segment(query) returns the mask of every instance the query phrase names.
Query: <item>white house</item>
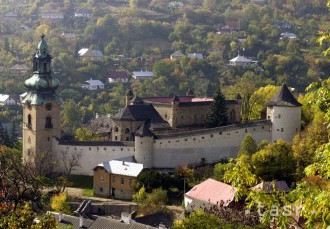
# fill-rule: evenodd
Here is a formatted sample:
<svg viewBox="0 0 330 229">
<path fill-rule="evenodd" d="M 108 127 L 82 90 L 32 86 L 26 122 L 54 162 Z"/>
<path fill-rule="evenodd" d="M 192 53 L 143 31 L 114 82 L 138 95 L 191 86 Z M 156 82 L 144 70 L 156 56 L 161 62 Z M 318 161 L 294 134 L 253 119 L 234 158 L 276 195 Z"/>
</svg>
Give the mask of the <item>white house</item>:
<svg viewBox="0 0 330 229">
<path fill-rule="evenodd" d="M 195 58 L 200 60 L 203 59 L 203 55 L 200 53 L 189 53 L 187 54 L 188 58 L 193 59 Z"/>
<path fill-rule="evenodd" d="M 286 39 L 284 38 L 291 39 L 297 39 L 297 38 L 296 34 L 288 32 L 283 32 L 285 33 L 281 33 L 281 38 L 279 39 Z"/>
<path fill-rule="evenodd" d="M 11 74 L 16 75 L 24 74 L 25 73 L 29 71 L 31 69 L 29 68 L 24 64 L 16 64 L 9 69 Z"/>
<path fill-rule="evenodd" d="M 234 187 L 219 181 L 210 178 L 205 181 L 193 187 L 189 192 L 185 193 L 184 198 L 184 202 L 186 210 L 196 210 L 199 208 L 209 208 L 214 205 L 219 205 L 222 201 L 225 207 L 226 206 L 233 201 L 235 196 L 236 190 Z"/>
<path fill-rule="evenodd" d="M 60 20 L 63 20 L 64 19 L 64 15 L 63 13 L 53 12 L 46 12 L 48 13 L 44 13 L 40 15 L 42 19 Z"/>
<path fill-rule="evenodd" d="M 11 96 L 4 94 L 0 94 L 0 106 L 13 105 L 17 104 L 15 103 L 17 102 L 13 99 L 9 97 Z"/>
<path fill-rule="evenodd" d="M 85 9 L 79 9 L 75 12 L 74 16 L 77 17 L 91 18 L 93 16 L 93 12 L 91 10 Z"/>
<path fill-rule="evenodd" d="M 133 78 L 137 80 L 139 80 L 152 79 L 154 76 L 153 72 L 149 71 L 144 71 L 140 70 L 142 71 L 134 71 L 132 75 Z"/>
<path fill-rule="evenodd" d="M 102 60 L 104 56 L 103 55 L 102 51 L 100 50 L 91 50 L 87 48 L 83 48 L 78 51 L 78 54 L 81 59 L 94 61 L 98 61 Z"/>
<path fill-rule="evenodd" d="M 93 90 L 104 89 L 104 83 L 103 83 L 99 80 L 93 80 L 92 78 L 89 80 L 84 82 L 86 83 L 82 85 L 83 90 L 84 89 Z"/>
<path fill-rule="evenodd" d="M 238 56 L 230 60 L 229 61 L 230 65 L 239 66 L 244 66 L 249 65 L 254 62 L 255 61 L 253 61 L 250 59 L 243 57 L 245 56 L 240 56 L 240 54 L 238 54 Z"/>
</svg>

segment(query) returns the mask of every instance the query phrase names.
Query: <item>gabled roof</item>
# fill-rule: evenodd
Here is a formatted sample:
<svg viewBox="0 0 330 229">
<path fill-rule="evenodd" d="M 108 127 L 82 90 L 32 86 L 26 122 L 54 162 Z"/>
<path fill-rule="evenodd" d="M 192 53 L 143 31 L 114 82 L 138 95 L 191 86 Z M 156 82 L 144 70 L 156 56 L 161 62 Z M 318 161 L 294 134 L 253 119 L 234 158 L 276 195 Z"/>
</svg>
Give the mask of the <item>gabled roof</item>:
<svg viewBox="0 0 330 229">
<path fill-rule="evenodd" d="M 97 165 L 94 169 L 98 167 L 104 168 L 108 173 L 121 175 L 128 176 L 137 177 L 143 169 L 143 164 L 138 163 L 128 162 L 116 160 L 112 160 L 110 161 L 101 163 Z"/>
<path fill-rule="evenodd" d="M 31 68 L 29 68 L 24 64 L 16 64 L 9 69 L 14 70 L 28 70 Z"/>
<path fill-rule="evenodd" d="M 172 54 L 171 55 L 172 59 L 174 56 L 176 58 L 180 57 L 184 57 L 185 56 L 181 51 L 177 51 Z"/>
<path fill-rule="evenodd" d="M 276 106 L 293 107 L 302 106 L 296 99 L 292 94 L 288 88 L 285 84 L 283 84 L 271 100 L 267 103 L 265 104 L 268 106 Z"/>
<path fill-rule="evenodd" d="M 102 51 L 98 50 L 90 50 L 87 48 L 83 48 L 78 51 L 78 55 L 82 57 L 87 56 L 99 57 L 103 57 L 103 55 Z"/>
<path fill-rule="evenodd" d="M 136 77 L 152 77 L 154 76 L 153 72 L 149 71 L 133 71 L 133 75 Z"/>
<path fill-rule="evenodd" d="M 222 182 L 217 181 L 213 179 L 210 178 L 205 181 L 193 187 L 190 191 L 185 194 L 186 197 L 198 200 L 205 202 L 209 202 L 214 205 L 218 204 L 222 201 L 225 205 L 229 203 L 234 199 L 236 191 L 236 188 Z"/>
<path fill-rule="evenodd" d="M 159 114 L 151 104 L 136 104 L 134 105 L 129 105 L 121 109 L 113 118 L 113 119 L 118 120 L 140 121 L 144 121 L 153 120 L 151 121 L 165 122 Z"/>
<path fill-rule="evenodd" d="M 96 86 L 103 85 L 105 84 L 103 83 L 99 80 L 95 80 L 92 79 L 85 81 L 86 83 L 92 86 Z"/>
<path fill-rule="evenodd" d="M 274 181 L 272 182 L 262 182 L 255 186 L 250 189 L 255 190 L 262 190 L 267 194 L 272 192 L 275 186 L 275 190 L 278 191 L 288 192 L 290 191 L 289 187 L 285 181 Z"/>
<path fill-rule="evenodd" d="M 240 56 L 238 53 L 238 56 L 230 60 L 230 62 L 243 62 L 248 63 L 252 62 L 252 60 L 244 57 L 245 56 Z"/>
<path fill-rule="evenodd" d="M 203 59 L 203 55 L 200 53 L 189 53 L 187 54 L 188 58 L 192 59 L 195 58 L 199 59 Z"/>
<path fill-rule="evenodd" d="M 125 71 L 114 71 L 109 73 L 109 78 L 114 79 L 124 79 L 128 78 L 128 73 Z"/>
<path fill-rule="evenodd" d="M 4 94 L 0 94 L 0 102 L 4 102 L 9 99 L 9 95 Z"/>
</svg>

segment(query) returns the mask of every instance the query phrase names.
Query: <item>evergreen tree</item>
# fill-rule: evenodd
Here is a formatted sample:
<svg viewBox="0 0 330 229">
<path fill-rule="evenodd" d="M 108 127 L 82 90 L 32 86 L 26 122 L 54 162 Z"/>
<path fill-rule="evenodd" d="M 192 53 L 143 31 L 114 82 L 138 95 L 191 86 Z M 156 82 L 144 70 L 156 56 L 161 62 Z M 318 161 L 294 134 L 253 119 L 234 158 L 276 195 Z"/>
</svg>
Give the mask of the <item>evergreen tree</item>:
<svg viewBox="0 0 330 229">
<path fill-rule="evenodd" d="M 228 122 L 227 112 L 227 108 L 225 98 L 221 90 L 220 85 L 214 95 L 214 100 L 207 115 L 206 119 L 206 123 L 208 127 L 218 127 L 226 125 Z"/>
<path fill-rule="evenodd" d="M 251 156 L 256 152 L 257 152 L 258 147 L 255 140 L 253 139 L 251 135 L 247 134 L 249 135 L 246 135 L 241 143 L 240 149 L 239 151 L 239 155 L 246 154 L 247 156 Z"/>
</svg>

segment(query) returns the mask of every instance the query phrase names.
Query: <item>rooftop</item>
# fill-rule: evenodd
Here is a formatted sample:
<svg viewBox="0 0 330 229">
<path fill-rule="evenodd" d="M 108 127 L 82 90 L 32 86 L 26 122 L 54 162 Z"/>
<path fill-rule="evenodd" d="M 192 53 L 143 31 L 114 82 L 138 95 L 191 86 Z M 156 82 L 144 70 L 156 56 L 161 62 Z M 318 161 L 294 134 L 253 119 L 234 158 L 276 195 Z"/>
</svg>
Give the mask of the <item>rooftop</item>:
<svg viewBox="0 0 330 229">
<path fill-rule="evenodd" d="M 210 203 L 215 205 L 221 203 L 219 202 L 224 202 L 225 205 L 232 201 L 234 198 L 236 190 L 236 188 L 222 182 L 217 181 L 213 179 L 210 178 L 205 181 L 193 187 L 190 191 L 185 194 L 186 197 L 199 200 L 206 202 L 210 202 Z"/>
<path fill-rule="evenodd" d="M 140 174 L 143 169 L 143 164 L 136 163 L 130 162 L 121 161 L 117 160 L 112 160 L 110 161 L 101 163 L 97 165 L 94 169 L 95 169 L 99 167 L 104 168 L 108 173 L 121 175 L 128 176 L 136 177 Z"/>
<path fill-rule="evenodd" d="M 268 106 L 276 106 L 289 107 L 293 107 L 302 106 L 296 99 L 288 88 L 284 83 L 274 96 L 268 103 L 265 104 Z"/>
</svg>

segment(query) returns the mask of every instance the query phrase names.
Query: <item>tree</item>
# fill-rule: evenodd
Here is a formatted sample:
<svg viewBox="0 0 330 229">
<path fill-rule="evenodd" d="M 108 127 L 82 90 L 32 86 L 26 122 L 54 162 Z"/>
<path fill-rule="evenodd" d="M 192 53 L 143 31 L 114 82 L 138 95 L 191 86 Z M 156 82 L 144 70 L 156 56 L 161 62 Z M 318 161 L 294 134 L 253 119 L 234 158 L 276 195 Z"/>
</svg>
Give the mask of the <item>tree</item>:
<svg viewBox="0 0 330 229">
<path fill-rule="evenodd" d="M 1 215 L 1 207 L 0 210 L 0 228 L 5 228 L 18 229 L 22 228 L 31 229 L 42 229 L 46 228 L 49 229 L 53 229 L 57 228 L 57 223 L 55 219 L 52 215 L 41 215 L 43 216 L 37 218 L 37 213 L 33 212 L 30 204 L 26 203 L 18 208 L 17 210 L 11 212 L 7 215 Z M 35 221 L 35 219 L 39 219 L 39 222 Z"/>
<path fill-rule="evenodd" d="M 229 183 L 236 188 L 236 190 L 235 199 L 238 200 L 243 199 L 249 193 L 249 189 L 253 186 L 256 185 L 258 180 L 256 175 L 252 172 L 253 167 L 250 162 L 250 158 L 246 155 L 242 155 L 236 159 L 230 159 L 228 166 L 225 171 L 224 177 L 224 181 Z"/>
<path fill-rule="evenodd" d="M 80 121 L 80 117 L 79 119 L 80 114 L 74 101 L 72 100 L 68 100 L 64 105 L 61 114 L 61 119 L 63 124 L 63 128 L 66 132 L 71 133 L 73 133 L 75 129 L 76 128 L 77 128 Z"/>
<path fill-rule="evenodd" d="M 252 136 L 248 134 L 248 135 L 245 136 L 242 142 L 240 147 L 239 154 L 240 155 L 244 154 L 248 156 L 252 156 L 252 154 L 253 154 L 257 151 L 257 147 L 258 147 L 255 141 L 252 137 Z"/>
<path fill-rule="evenodd" d="M 141 188 L 137 193 L 133 195 L 133 201 L 139 204 L 139 213 L 145 215 L 151 214 L 162 211 L 166 211 L 166 204 L 168 200 L 167 197 L 167 192 L 165 191 L 161 188 L 153 189 L 151 193 L 146 192 L 144 187 L 141 187 Z"/>
<path fill-rule="evenodd" d="M 180 220 L 176 220 L 171 228 L 176 229 L 192 229 L 190 228 L 199 229 L 208 229 L 221 228 L 220 225 L 221 227 L 220 219 L 216 216 L 213 214 L 208 214 L 204 213 L 204 211 L 200 209 L 196 212 L 191 213 L 189 217 Z"/>
<path fill-rule="evenodd" d="M 2 145 L 6 146 L 10 148 L 14 148 L 17 144 L 17 138 L 13 130 L 13 134 L 11 136 L 8 132 L 2 125 L 0 122 L 0 146 Z M 13 128 L 15 128 L 14 125 Z"/>
<path fill-rule="evenodd" d="M 227 169 L 228 165 L 228 163 L 218 163 L 214 166 L 213 173 L 213 178 L 216 180 L 223 182 L 225 173 Z"/>
<path fill-rule="evenodd" d="M 68 202 L 67 201 L 67 195 L 65 193 L 61 193 L 57 195 L 52 197 L 51 200 L 51 208 L 55 211 L 63 213 L 69 213 L 70 211 L 70 206 Z"/>
<path fill-rule="evenodd" d="M 255 174 L 263 180 L 265 181 L 280 180 L 284 180 L 290 183 L 294 180 L 295 168 L 295 164 L 292 149 L 290 144 L 286 142 L 280 140 L 275 143 L 267 145 L 265 148 L 255 153 L 252 157 L 252 163 L 254 167 Z"/>
<path fill-rule="evenodd" d="M 214 100 L 211 105 L 210 110 L 207 114 L 206 121 L 208 127 L 218 127 L 226 125 L 228 123 L 227 108 L 225 98 L 222 92 L 220 87 L 218 87 L 217 91 L 216 91 L 214 96 Z"/>
</svg>

